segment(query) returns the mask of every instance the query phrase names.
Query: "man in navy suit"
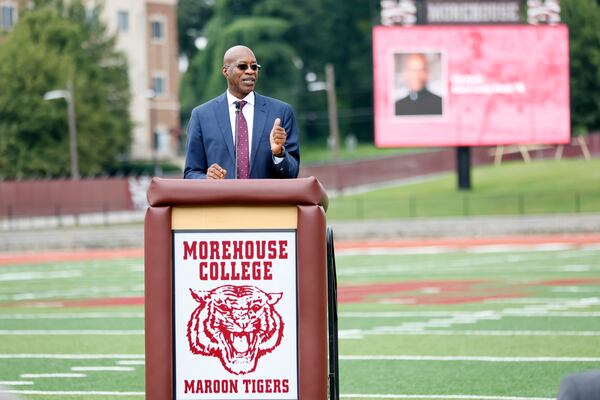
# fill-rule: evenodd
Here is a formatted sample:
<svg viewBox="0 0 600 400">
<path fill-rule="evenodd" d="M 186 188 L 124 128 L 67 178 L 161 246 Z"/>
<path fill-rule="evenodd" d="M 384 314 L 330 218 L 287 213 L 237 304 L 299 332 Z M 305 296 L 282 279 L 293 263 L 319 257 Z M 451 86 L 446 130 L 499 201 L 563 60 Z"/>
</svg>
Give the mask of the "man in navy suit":
<svg viewBox="0 0 600 400">
<path fill-rule="evenodd" d="M 259 73 L 260 67 L 252 50 L 244 46 L 235 46 L 225 52 L 222 73 L 227 81 L 227 92 L 195 108 L 192 112 L 188 130 L 188 141 L 184 175 L 185 179 L 233 179 L 233 177 L 258 179 L 273 178 L 297 178 L 299 169 L 299 134 L 292 108 L 284 102 L 258 94 L 254 90 Z M 238 125 L 238 137 L 236 140 L 235 129 Z M 238 139 L 239 146 L 235 146 Z"/>
</svg>

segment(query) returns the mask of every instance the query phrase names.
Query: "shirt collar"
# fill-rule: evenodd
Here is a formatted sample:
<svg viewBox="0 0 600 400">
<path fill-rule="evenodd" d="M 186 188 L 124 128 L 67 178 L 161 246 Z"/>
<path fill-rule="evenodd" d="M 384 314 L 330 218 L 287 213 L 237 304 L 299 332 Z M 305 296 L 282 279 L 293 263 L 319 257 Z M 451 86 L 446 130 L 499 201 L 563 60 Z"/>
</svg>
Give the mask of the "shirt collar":
<svg viewBox="0 0 600 400">
<path fill-rule="evenodd" d="M 253 91 L 251 91 L 246 97 L 242 99 L 253 106 L 255 105 L 255 96 Z M 226 92 L 228 103 L 230 106 L 234 104 L 234 102 L 241 100 L 239 99 L 238 99 L 234 96 L 227 90 Z"/>
</svg>

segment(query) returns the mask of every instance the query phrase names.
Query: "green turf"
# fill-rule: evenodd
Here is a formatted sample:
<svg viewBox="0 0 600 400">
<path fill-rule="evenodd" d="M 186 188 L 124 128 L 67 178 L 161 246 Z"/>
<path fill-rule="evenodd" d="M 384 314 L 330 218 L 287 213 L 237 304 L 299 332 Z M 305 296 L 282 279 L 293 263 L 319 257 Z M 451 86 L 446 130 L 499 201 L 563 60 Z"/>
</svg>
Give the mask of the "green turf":
<svg viewBox="0 0 600 400">
<path fill-rule="evenodd" d="M 360 287 L 388 287 L 385 293 L 367 293 L 358 302 L 342 302 L 339 307 L 341 392 L 345 394 L 419 395 L 435 399 L 435 395 L 495 396 L 555 398 L 561 377 L 568 373 L 598 368 L 600 363 L 579 361 L 517 362 L 415 360 L 349 360 L 346 356 L 389 356 L 500 357 L 600 358 L 600 283 L 600 248 L 584 247 L 544 250 L 452 251 L 433 254 L 413 254 L 405 250 L 396 254 L 345 255 L 339 250 L 337 259 L 340 299 Z M 143 311 L 142 306 L 57 307 L 56 301 L 143 295 L 142 260 L 102 261 L 0 266 L 0 355 L 23 354 L 128 355 L 135 359 L 144 354 Z M 108 371 L 86 372 L 86 378 L 36 378 L 31 386 L 12 387 L 16 390 L 65 391 L 144 392 L 144 365 L 133 365 L 133 371 Z M 117 366 L 118 359 L 93 359 L 11 358 L 0 358 L 0 381 L 16 381 L 24 373 L 64 373 L 81 366 Z M 113 397 L 87 395 L 59 396 L 21 393 L 21 400 L 47 400 L 61 398 L 78 400 L 107 399 Z M 113 330 L 130 331 L 124 335 L 73 334 L 57 335 L 52 330 Z M 510 293 L 512 297 L 486 300 L 479 297 Z M 39 335 L 9 333 L 29 330 L 51 331 Z M 144 396 L 118 396 L 125 399 L 140 399 Z M 547 333 L 535 337 L 526 332 Z M 593 333 L 587 336 L 577 336 L 578 332 Z M 57 276 L 76 272 L 63 278 Z"/>
<path fill-rule="evenodd" d="M 339 155 L 340 160 L 354 160 L 376 158 L 393 155 L 420 152 L 431 151 L 431 149 L 417 148 L 377 148 L 372 144 L 360 143 L 354 150 L 350 150 L 345 147 L 341 147 Z M 331 163 L 335 160 L 332 151 L 325 145 L 316 145 L 302 145 L 301 158 L 302 164 L 316 164 Z"/>
<path fill-rule="evenodd" d="M 575 372 L 582 368 L 582 364 L 570 363 L 559 363 L 541 366 L 535 363 L 526 363 L 516 366 L 510 363 L 498 364 L 479 362 L 440 362 L 424 361 L 409 362 L 383 361 L 367 363 L 363 361 L 349 361 L 341 363 L 340 372 L 342 382 L 344 382 L 342 392 L 364 394 L 394 394 L 429 395 L 433 393 L 443 395 L 466 395 L 475 394 L 483 396 L 505 396 L 534 397 L 556 397 L 558 380 L 565 374 Z"/>
<path fill-rule="evenodd" d="M 42 338 L 40 336 L 22 335 L 8 338 L 5 335 L 0 342 L 0 354 L 27 354 L 31 353 L 72 354 L 73 352 L 87 354 L 143 354 L 144 350 L 143 335 L 117 336 L 83 335 L 62 336 L 56 335 L 47 335 Z M 53 329 L 63 329 L 62 324 L 57 323 Z M 36 324 L 31 324 L 30 328 L 38 329 Z"/>
<path fill-rule="evenodd" d="M 563 337 L 556 336 L 550 337 L 542 337 L 526 336 L 517 338 L 508 336 L 474 336 L 467 339 L 463 336 L 446 336 L 442 338 L 436 335 L 421 335 L 396 337 L 392 335 L 387 336 L 381 335 L 376 347 L 373 344 L 374 338 L 368 336 L 362 339 L 342 340 L 340 350 L 343 355 L 380 355 L 401 354 L 406 355 L 469 356 L 526 357 L 570 357 L 576 354 L 594 357 L 600 357 L 600 349 L 597 337 L 579 337 L 575 340 L 567 340 Z"/>
<path fill-rule="evenodd" d="M 330 199 L 328 217 L 334 219 L 397 218 L 473 215 L 506 215 L 593 212 L 600 212 L 600 158 L 589 161 L 574 159 L 566 159 L 561 161 L 547 160 L 536 161 L 529 164 L 521 162 L 511 162 L 496 166 L 491 165 L 472 168 L 472 190 L 468 192 L 457 191 L 456 174 L 449 173 L 415 183 L 383 188 L 360 194 L 340 196 Z"/>
</svg>

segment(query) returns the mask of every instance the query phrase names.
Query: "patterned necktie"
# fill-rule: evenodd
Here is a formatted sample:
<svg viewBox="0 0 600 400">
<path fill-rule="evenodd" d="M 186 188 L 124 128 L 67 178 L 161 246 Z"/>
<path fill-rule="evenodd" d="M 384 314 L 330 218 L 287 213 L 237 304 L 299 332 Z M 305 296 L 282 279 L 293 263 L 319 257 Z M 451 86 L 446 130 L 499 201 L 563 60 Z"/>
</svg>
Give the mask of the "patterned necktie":
<svg viewBox="0 0 600 400">
<path fill-rule="evenodd" d="M 235 103 L 240 103 L 239 112 L 236 112 L 237 118 L 238 135 L 236 144 L 237 158 L 237 175 L 238 179 L 249 179 L 249 150 L 248 125 L 242 111 L 247 102 L 243 100 Z"/>
</svg>

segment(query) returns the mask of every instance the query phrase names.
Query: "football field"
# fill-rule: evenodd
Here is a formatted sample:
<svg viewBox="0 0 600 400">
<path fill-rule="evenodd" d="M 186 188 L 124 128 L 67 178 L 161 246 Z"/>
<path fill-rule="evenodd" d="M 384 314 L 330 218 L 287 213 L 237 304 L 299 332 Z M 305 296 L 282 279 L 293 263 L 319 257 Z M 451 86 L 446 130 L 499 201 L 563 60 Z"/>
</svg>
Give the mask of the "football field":
<svg viewBox="0 0 600 400">
<path fill-rule="evenodd" d="M 600 236 L 500 240 L 354 243 L 337 243 L 341 391 L 343 399 L 433 399 L 538 400 L 555 398 L 561 377 L 569 373 L 600 368 Z M 144 399 L 143 261 L 140 250 L 43 255 L 0 255 L 0 386 L 20 399 Z"/>
</svg>

